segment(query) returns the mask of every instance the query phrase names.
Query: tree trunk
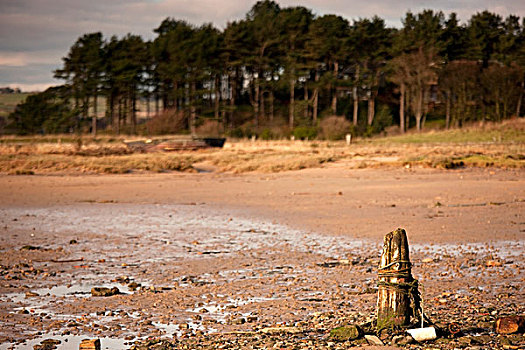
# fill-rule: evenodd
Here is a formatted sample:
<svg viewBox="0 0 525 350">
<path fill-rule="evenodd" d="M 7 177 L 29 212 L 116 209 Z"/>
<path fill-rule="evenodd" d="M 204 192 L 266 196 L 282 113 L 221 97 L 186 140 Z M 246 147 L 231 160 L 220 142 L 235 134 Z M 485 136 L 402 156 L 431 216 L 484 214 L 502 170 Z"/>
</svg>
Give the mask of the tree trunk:
<svg viewBox="0 0 525 350">
<path fill-rule="evenodd" d="M 167 89 L 163 89 L 162 98 L 162 102 L 163 110 L 166 110 L 168 106 L 168 94 L 166 90 Z"/>
<path fill-rule="evenodd" d="M 290 97 L 289 116 L 289 128 L 293 130 L 294 124 L 295 104 L 295 79 L 291 79 L 290 82 Z"/>
<path fill-rule="evenodd" d="M 499 99 L 499 95 L 496 91 L 495 106 L 495 108 L 496 120 L 499 121 L 501 120 L 500 111 L 500 104 Z"/>
<path fill-rule="evenodd" d="M 318 102 L 319 88 L 317 84 L 319 80 L 319 74 L 318 70 L 316 70 L 315 77 L 315 81 L 316 83 L 314 91 L 313 102 L 313 123 L 314 125 L 317 123 L 318 113 Z"/>
<path fill-rule="evenodd" d="M 109 112 L 110 113 L 106 112 L 107 117 L 109 114 L 109 126 L 110 124 L 111 128 L 114 128 L 114 94 L 112 91 L 109 96 Z"/>
<path fill-rule="evenodd" d="M 273 90 L 270 90 L 269 103 L 270 101 L 270 116 L 269 114 L 270 121 L 273 125 L 274 115 L 274 94 Z"/>
<path fill-rule="evenodd" d="M 150 117 L 151 112 L 150 101 L 151 103 L 150 99 L 150 95 L 148 92 L 148 95 L 146 97 L 146 105 L 147 115 L 147 119 L 151 118 Z"/>
<path fill-rule="evenodd" d="M 308 87 L 306 82 L 305 81 L 304 88 L 304 101 L 305 105 L 304 110 L 304 119 L 307 120 L 309 119 L 309 106 L 308 102 L 309 100 L 308 91 Z"/>
<path fill-rule="evenodd" d="M 451 91 L 449 90 L 447 90 L 446 95 L 446 129 L 448 129 L 450 128 L 451 110 Z"/>
<path fill-rule="evenodd" d="M 338 62 L 335 62 L 334 65 L 334 90 L 332 98 L 331 108 L 335 116 L 337 113 L 337 81 L 338 69 L 339 67 Z"/>
<path fill-rule="evenodd" d="M 191 85 L 190 98 L 190 118 L 189 122 L 190 132 L 192 136 L 192 137 L 196 136 L 196 109 L 195 102 L 196 86 L 196 82 L 192 81 Z"/>
<path fill-rule="evenodd" d="M 256 77 L 254 84 L 255 82 L 254 110 L 254 120 L 255 128 L 258 129 L 259 125 L 259 99 L 260 95 L 259 77 Z"/>
<path fill-rule="evenodd" d="M 128 111 L 128 97 L 126 96 L 121 96 L 122 109 L 120 110 L 121 116 L 119 119 L 122 123 L 122 126 L 126 126 L 127 125 Z"/>
<path fill-rule="evenodd" d="M 409 257 L 409 248 L 406 233 L 404 229 L 398 229 L 385 235 L 383 248 L 378 271 L 379 282 L 377 306 L 377 330 L 386 329 L 391 329 L 395 327 L 402 327 L 410 325 L 411 316 L 415 316 L 419 309 L 419 296 L 417 280 L 414 280 L 411 274 L 411 265 Z"/>
<path fill-rule="evenodd" d="M 136 132 L 137 119 L 136 112 L 137 111 L 136 104 L 136 96 L 135 92 L 132 92 L 130 97 L 131 101 L 130 107 L 131 117 L 132 130 L 132 134 L 135 134 Z"/>
<path fill-rule="evenodd" d="M 401 133 L 404 133 L 406 129 L 405 126 L 405 95 L 406 85 L 403 83 L 401 83 L 400 88 L 400 105 L 399 109 L 400 121 L 400 129 Z"/>
<path fill-rule="evenodd" d="M 354 102 L 353 109 L 353 125 L 357 127 L 358 121 L 358 113 L 359 105 L 358 86 L 360 70 L 360 66 L 358 65 L 356 69 L 355 80 L 354 86 L 353 89 L 353 104 Z"/>
<path fill-rule="evenodd" d="M 428 112 L 428 97 L 429 91 L 428 89 L 424 87 L 423 90 L 423 106 L 422 108 L 423 112 L 421 124 L 421 125 L 422 130 L 425 126 L 426 119 Z"/>
<path fill-rule="evenodd" d="M 118 111 L 116 121 L 115 119 L 116 131 L 117 135 L 120 135 L 120 122 L 122 114 L 122 104 L 121 97 L 118 97 L 117 101 L 118 107 Z"/>
<path fill-rule="evenodd" d="M 375 98 L 372 93 L 368 101 L 368 119 L 367 121 L 369 126 L 371 126 L 373 122 L 375 115 Z"/>
<path fill-rule="evenodd" d="M 233 128 L 234 110 L 235 106 L 236 88 L 236 79 L 230 76 L 230 85 L 231 89 L 230 102 L 229 121 L 229 127 L 231 131 Z"/>
<path fill-rule="evenodd" d="M 220 81 L 219 79 L 219 75 L 216 75 L 215 80 L 215 85 L 214 83 L 215 91 L 215 104 L 214 117 L 217 119 L 215 120 L 219 120 L 220 99 L 220 92 L 219 85 Z"/>
<path fill-rule="evenodd" d="M 520 117 L 522 101 L 523 99 L 523 93 L 525 89 L 525 82 L 523 79 L 520 85 L 521 88 L 520 89 L 519 97 L 517 103 L 516 113 L 516 117 Z"/>
<path fill-rule="evenodd" d="M 176 82 L 174 82 L 174 86 L 173 91 L 174 89 L 174 95 L 173 106 L 175 110 L 176 111 L 178 111 L 180 109 L 179 102 L 179 94 L 178 89 L 179 91 L 178 83 Z"/>
<path fill-rule="evenodd" d="M 95 94 L 94 97 L 92 124 L 92 135 L 95 137 L 97 134 L 97 106 L 97 94 Z"/>
<path fill-rule="evenodd" d="M 265 98 L 264 96 L 265 92 L 262 88 L 260 91 L 259 106 L 260 104 L 260 120 L 263 122 L 266 116 L 265 103 Z"/>
<path fill-rule="evenodd" d="M 423 107 L 423 89 L 421 86 L 418 90 L 418 93 L 416 109 L 416 117 L 415 115 L 416 121 L 416 128 L 419 133 L 421 130 L 422 109 Z"/>
</svg>

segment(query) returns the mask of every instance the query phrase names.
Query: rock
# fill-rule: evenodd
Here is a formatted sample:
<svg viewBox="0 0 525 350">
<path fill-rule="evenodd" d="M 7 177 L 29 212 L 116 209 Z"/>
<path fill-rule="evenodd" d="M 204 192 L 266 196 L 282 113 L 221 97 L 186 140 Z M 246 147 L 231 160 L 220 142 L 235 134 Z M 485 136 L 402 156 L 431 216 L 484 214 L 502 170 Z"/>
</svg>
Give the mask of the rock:
<svg viewBox="0 0 525 350">
<path fill-rule="evenodd" d="M 409 335 L 397 335 L 392 338 L 392 344 L 394 344 L 400 346 L 404 346 L 410 344 L 414 344 L 415 342 L 414 338 L 413 338 Z"/>
<path fill-rule="evenodd" d="M 486 266 L 489 267 L 499 267 L 503 265 L 504 264 L 500 261 L 493 260 L 489 260 L 487 261 L 486 262 Z"/>
<path fill-rule="evenodd" d="M 33 297 L 37 297 L 40 295 L 34 292 L 29 291 L 25 293 L 26 298 Z"/>
<path fill-rule="evenodd" d="M 423 260 L 422 258 L 422 263 L 430 263 L 434 262 L 434 259 L 432 258 L 424 258 Z"/>
<path fill-rule="evenodd" d="M 136 282 L 132 282 L 128 284 L 128 288 L 132 291 L 134 291 L 140 288 L 141 286 L 142 285 Z"/>
<path fill-rule="evenodd" d="M 86 339 L 82 340 L 79 346 L 79 350 L 100 350 L 101 348 L 101 344 L 99 339 Z"/>
<path fill-rule="evenodd" d="M 367 340 L 370 345 L 383 346 L 384 344 L 377 336 L 371 335 L 364 335 L 365 339 Z"/>
<path fill-rule="evenodd" d="M 120 294 L 120 290 L 116 287 L 111 288 L 103 287 L 93 287 L 91 290 L 92 297 L 93 296 L 103 296 L 101 297 L 111 296 L 115 295 Z"/>
<path fill-rule="evenodd" d="M 33 348 L 35 350 L 52 350 L 57 348 L 57 345 L 61 343 L 61 341 L 60 340 L 52 339 L 46 339 L 42 341 L 41 342 L 41 343 L 37 345 L 34 345 Z"/>
<path fill-rule="evenodd" d="M 501 317 L 496 320 L 495 327 L 496 332 L 500 334 L 510 334 L 519 332 L 523 332 L 525 325 L 525 318 L 522 316 L 509 316 L 505 317 Z"/>
<path fill-rule="evenodd" d="M 351 326 L 344 326 L 335 328 L 330 331 L 330 339 L 338 341 L 342 341 L 353 340 L 358 338 L 362 335 L 362 331 L 359 327 L 354 325 L 349 325 Z"/>
<path fill-rule="evenodd" d="M 21 247 L 20 250 L 39 250 L 42 248 L 38 246 L 27 245 L 25 245 Z"/>
<path fill-rule="evenodd" d="M 256 316 L 247 316 L 246 318 L 246 322 L 254 322 L 258 320 L 258 317 Z"/>
<path fill-rule="evenodd" d="M 240 317 L 235 319 L 232 321 L 232 324 L 234 324 L 238 325 L 246 323 L 246 319 L 244 317 Z"/>
</svg>

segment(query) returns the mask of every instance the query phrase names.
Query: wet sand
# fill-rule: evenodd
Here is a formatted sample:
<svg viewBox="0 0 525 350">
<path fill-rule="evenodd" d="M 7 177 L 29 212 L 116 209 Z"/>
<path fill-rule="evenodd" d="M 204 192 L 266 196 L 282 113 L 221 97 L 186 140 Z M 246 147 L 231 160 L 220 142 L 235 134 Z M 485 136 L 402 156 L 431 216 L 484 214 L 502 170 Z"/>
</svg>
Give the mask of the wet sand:
<svg viewBox="0 0 525 350">
<path fill-rule="evenodd" d="M 101 337 L 127 348 L 136 340 L 151 336 L 165 337 L 200 347 L 207 342 L 213 349 L 213 337 L 224 337 L 227 332 L 256 332 L 273 327 L 296 327 L 313 333 L 300 339 L 284 336 L 298 344 L 306 339 L 319 348 L 347 348 L 356 344 L 332 343 L 326 338 L 330 329 L 343 324 L 373 319 L 376 295 L 376 268 L 384 234 L 400 226 L 408 231 L 415 276 L 423 283 L 430 314 L 437 322 L 459 322 L 465 329 L 489 322 L 499 315 L 524 312 L 524 241 L 525 171 L 513 170 L 471 169 L 447 171 L 431 169 L 347 169 L 342 162 L 323 168 L 275 174 L 178 174 L 98 176 L 0 176 L 1 270 L 0 350 L 29 339 L 71 339 L 70 348 L 77 336 Z M 92 286 L 118 287 L 124 294 L 103 298 L 91 297 Z M 281 336 L 247 340 L 247 344 L 271 347 L 283 340 Z M 245 346 L 238 337 L 232 340 L 232 348 Z M 32 342 L 16 346 L 32 349 Z M 486 328 L 492 342 L 499 341 Z M 135 291 L 132 281 L 141 286 Z"/>
</svg>

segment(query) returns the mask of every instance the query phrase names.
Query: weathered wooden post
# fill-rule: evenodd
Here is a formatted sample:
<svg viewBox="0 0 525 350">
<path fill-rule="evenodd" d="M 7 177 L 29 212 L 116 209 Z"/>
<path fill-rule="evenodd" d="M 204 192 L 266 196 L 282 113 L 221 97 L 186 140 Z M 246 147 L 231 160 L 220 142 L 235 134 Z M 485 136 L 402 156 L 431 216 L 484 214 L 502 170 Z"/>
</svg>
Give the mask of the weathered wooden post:
<svg viewBox="0 0 525 350">
<path fill-rule="evenodd" d="M 409 248 L 405 229 L 398 229 L 385 235 L 383 248 L 378 271 L 378 278 L 377 325 L 377 330 L 409 326 L 411 321 L 411 316 L 415 316 L 420 311 L 419 306 L 420 298 L 418 288 L 418 281 L 413 279 L 411 272 L 411 264 L 409 256 Z"/>
</svg>

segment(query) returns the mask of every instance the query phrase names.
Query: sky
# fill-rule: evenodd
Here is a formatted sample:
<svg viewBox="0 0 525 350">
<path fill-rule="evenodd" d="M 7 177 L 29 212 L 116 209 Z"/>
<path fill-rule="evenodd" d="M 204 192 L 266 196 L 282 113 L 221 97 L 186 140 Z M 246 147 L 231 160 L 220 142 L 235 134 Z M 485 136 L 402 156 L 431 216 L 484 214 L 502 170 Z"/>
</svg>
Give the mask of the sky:
<svg viewBox="0 0 525 350">
<path fill-rule="evenodd" d="M 148 40 L 155 37 L 153 30 L 167 17 L 182 19 L 197 25 L 210 22 L 219 28 L 224 28 L 228 22 L 243 18 L 256 1 L 252 0 L 57 0 L 0 0 L 0 87 L 10 86 L 20 88 L 24 91 L 41 91 L 50 86 L 64 83 L 53 78 L 53 71 L 62 66 L 62 61 L 75 41 L 84 34 L 101 31 L 106 39 L 114 35 L 122 36 L 128 33 L 137 34 Z M 318 15 L 329 14 L 337 14 L 351 20 L 377 15 L 385 20 L 388 26 L 400 27 L 402 18 L 408 10 L 416 13 L 424 9 L 442 10 L 447 15 L 451 12 L 456 12 L 461 20 L 466 22 L 472 14 L 486 10 L 497 13 L 504 17 L 512 14 L 525 17 L 525 1 L 521 0 L 424 0 L 420 1 L 410 0 L 283 0 L 277 1 L 281 7 L 304 5 Z"/>
</svg>

